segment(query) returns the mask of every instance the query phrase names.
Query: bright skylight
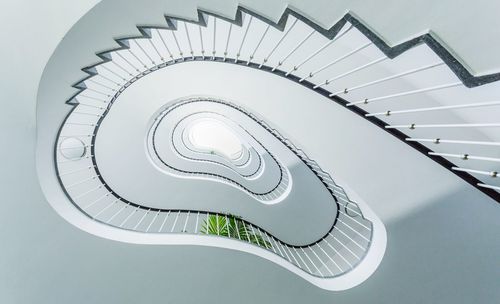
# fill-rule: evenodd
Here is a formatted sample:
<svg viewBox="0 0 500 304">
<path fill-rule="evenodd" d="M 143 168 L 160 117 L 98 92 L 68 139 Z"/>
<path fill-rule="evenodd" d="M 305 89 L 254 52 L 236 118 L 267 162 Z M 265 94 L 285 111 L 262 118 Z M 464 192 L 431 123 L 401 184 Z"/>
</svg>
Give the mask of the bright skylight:
<svg viewBox="0 0 500 304">
<path fill-rule="evenodd" d="M 215 119 L 205 118 L 207 119 L 201 119 L 193 124 L 189 130 L 189 139 L 193 146 L 205 152 L 216 154 L 220 155 L 232 160 L 238 159 L 242 154 L 242 144 L 239 138 L 231 129 L 228 125 Z"/>
</svg>

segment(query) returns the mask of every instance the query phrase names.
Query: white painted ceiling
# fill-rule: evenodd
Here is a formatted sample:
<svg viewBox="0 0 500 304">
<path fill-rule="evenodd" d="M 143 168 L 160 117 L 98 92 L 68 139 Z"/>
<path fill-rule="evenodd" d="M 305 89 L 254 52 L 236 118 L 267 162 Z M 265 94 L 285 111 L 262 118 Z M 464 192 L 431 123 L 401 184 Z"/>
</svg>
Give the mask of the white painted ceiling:
<svg viewBox="0 0 500 304">
<path fill-rule="evenodd" d="M 496 287 L 500 273 L 496 266 L 500 247 L 498 236 L 500 211 L 498 205 L 431 161 L 360 119 L 331 109 L 331 105 L 316 105 L 334 117 L 310 125 L 318 134 L 327 128 L 335 142 L 319 142 L 309 136 L 311 129 L 294 129 L 294 135 L 314 155 L 324 160 L 324 167 L 341 176 L 342 180 L 366 200 L 386 224 L 389 239 L 386 257 L 375 274 L 359 287 L 340 293 L 328 293 L 306 283 L 283 269 L 251 255 L 220 249 L 196 247 L 141 246 L 108 241 L 87 234 L 66 223 L 51 209 L 41 193 L 36 177 L 34 161 L 35 114 L 35 96 L 40 74 L 57 42 L 69 28 L 92 4 L 19 2 L 15 8 L 20 30 L 26 25 L 26 31 L 5 32 L 12 48 L 2 49 L 4 64 L 11 73 L 4 83 L 11 84 L 2 89 L 2 138 L 6 148 L 2 149 L 2 191 L 4 206 L 1 216 L 1 238 L 3 246 L 0 255 L 0 298 L 7 303 L 98 303 L 176 302 L 188 303 L 237 300 L 241 303 L 269 302 L 354 303 L 400 303 L 402 298 L 407 303 L 437 302 L 442 303 L 489 303 L 500 296 Z M 82 62 L 93 62 L 92 51 L 112 45 L 109 37 L 132 32 L 138 19 L 161 21 L 161 12 L 183 15 L 193 14 L 195 8 L 183 2 L 165 1 L 164 8 L 152 17 L 153 7 L 139 8 L 130 3 L 121 3 L 123 11 L 130 9 L 137 13 L 137 18 L 118 18 L 124 12 L 114 8 L 112 0 L 100 3 L 110 24 L 110 28 L 94 28 L 93 20 L 104 20 L 97 10 L 82 19 L 84 27 L 99 35 L 94 43 L 80 51 Z M 278 3 L 257 2 L 246 5 L 277 16 L 283 5 Z M 324 7 L 319 3 L 307 6 L 308 15 L 328 24 Z M 231 12 L 235 5 L 208 3 L 214 11 Z M 285 126 L 293 119 L 276 111 L 275 124 Z M 69 85 L 79 78 L 75 68 L 75 75 L 69 75 L 62 81 Z M 485 67 L 476 61 L 477 70 L 486 71 Z M 303 105 L 297 104 L 294 113 L 300 113 Z M 466 49 L 473 43 L 463 43 Z M 458 11 L 467 11 L 462 6 Z M 343 132 L 348 127 L 352 132 Z"/>
</svg>

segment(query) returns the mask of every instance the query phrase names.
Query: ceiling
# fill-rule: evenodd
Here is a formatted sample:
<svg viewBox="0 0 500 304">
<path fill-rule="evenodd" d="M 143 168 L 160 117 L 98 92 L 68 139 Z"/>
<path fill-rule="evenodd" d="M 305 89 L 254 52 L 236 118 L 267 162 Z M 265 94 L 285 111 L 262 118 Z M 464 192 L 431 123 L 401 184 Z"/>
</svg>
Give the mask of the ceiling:
<svg viewBox="0 0 500 304">
<path fill-rule="evenodd" d="M 1 215 L 1 240 L 4 245 L 0 254 L 0 289 L 4 302 L 22 303 L 107 302 L 111 303 L 172 302 L 194 303 L 215 298 L 228 301 L 236 299 L 242 303 L 271 302 L 358 303 L 364 301 L 375 303 L 399 303 L 403 297 L 406 303 L 436 302 L 443 303 L 469 302 L 488 303 L 499 295 L 495 286 L 500 274 L 495 265 L 500 249 L 498 235 L 500 211 L 496 203 L 422 155 L 359 118 L 343 111 L 332 111 L 332 105 L 317 104 L 318 108 L 332 115 L 332 119 L 309 124 L 318 134 L 326 129 L 331 130 L 329 135 L 341 144 L 319 142 L 309 136 L 311 130 L 290 127 L 291 117 L 270 111 L 274 124 L 294 129 L 293 135 L 316 156 L 324 161 L 325 168 L 335 173 L 362 198 L 366 200 L 386 225 L 388 236 L 386 255 L 378 270 L 362 285 L 341 293 L 330 293 L 319 289 L 273 264 L 252 255 L 224 249 L 192 246 L 143 246 L 105 240 L 86 233 L 67 223 L 50 208 L 39 188 L 34 164 L 35 136 L 35 99 L 39 78 L 52 50 L 73 23 L 95 3 L 66 4 L 52 1 L 36 9 L 37 3 L 21 3 L 9 9 L 26 12 L 26 17 L 18 27 L 24 31 L 6 33 L 14 48 L 11 52 L 3 49 L 6 69 L 13 71 L 8 80 L 9 86 L 2 90 L 3 111 L 1 122 L 3 128 L 2 137 L 12 147 L 1 151 L 5 163 L 1 174 L 4 209 Z M 161 18 L 153 0 L 150 7 L 137 10 L 133 4 L 125 2 L 122 8 L 113 10 L 114 1 L 105 1 L 80 21 L 82 28 L 99 35 L 92 44 L 79 49 L 77 67 L 95 61 L 92 52 L 112 45 L 110 37 L 135 31 L 134 25 L 140 21 L 160 22 Z M 176 15 L 193 15 L 194 6 L 165 1 L 163 11 Z M 111 25 L 103 30 L 96 28 L 93 22 L 111 14 L 123 15 L 128 9 L 136 11 L 136 18 L 108 18 Z M 263 2 L 247 3 L 247 7 L 278 13 L 284 6 L 280 3 Z M 319 3 L 304 10 L 324 24 L 330 22 L 317 7 L 324 7 Z M 73 75 L 66 75 L 67 93 L 71 92 L 69 85 L 82 76 L 75 67 Z M 222 5 L 206 4 L 229 14 L 235 6 L 226 2 Z M 392 42 L 415 29 L 387 34 Z M 489 71 L 476 60 L 467 61 L 477 71 Z M 291 113 L 300 119 L 302 105 L 298 102 Z M 446 26 L 434 20 L 435 26 L 445 33 Z M 374 28 L 381 23 L 370 23 L 370 16 L 363 16 Z M 461 58 L 470 58 L 472 53 L 464 51 Z M 44 24 L 35 29 L 30 23 Z M 347 125 L 352 132 L 341 132 Z M 37 45 L 37 52 L 32 51 L 31 45 Z"/>
</svg>

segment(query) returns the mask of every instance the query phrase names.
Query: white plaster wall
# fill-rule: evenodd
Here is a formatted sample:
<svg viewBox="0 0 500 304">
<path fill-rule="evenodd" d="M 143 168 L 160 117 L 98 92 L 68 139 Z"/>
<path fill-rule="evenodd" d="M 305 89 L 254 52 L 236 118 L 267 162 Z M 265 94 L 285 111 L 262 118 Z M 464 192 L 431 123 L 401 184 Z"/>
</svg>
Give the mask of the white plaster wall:
<svg viewBox="0 0 500 304">
<path fill-rule="evenodd" d="M 191 247 L 143 246 L 108 241 L 83 232 L 68 224 L 53 211 L 43 197 L 37 182 L 35 167 L 35 100 L 39 78 L 50 55 L 71 25 L 93 5 L 94 1 L 2 1 L 0 9 L 2 23 L 0 56 L 4 70 L 0 90 L 1 160 L 0 188 L 2 207 L 0 214 L 0 303 L 135 303 L 142 302 L 207 303 L 211 300 L 246 303 L 364 303 L 491 303 L 500 297 L 498 288 L 500 243 L 498 239 L 500 209 L 498 205 L 424 157 L 416 155 L 407 147 L 389 138 L 386 147 L 370 138 L 361 141 L 356 137 L 335 148 L 337 153 L 330 169 L 345 174 L 344 183 L 355 189 L 361 196 L 378 203 L 372 207 L 386 223 L 388 234 L 388 248 L 382 264 L 372 277 L 360 286 L 342 293 L 328 293 L 308 284 L 278 266 L 254 256 L 223 249 Z M 481 56 L 457 32 L 455 40 L 448 38 L 447 43 L 459 50 L 462 44 L 461 57 L 469 59 L 479 73 L 486 71 L 496 63 L 487 64 L 493 52 L 498 53 L 498 42 L 488 36 L 477 35 L 471 38 L 480 42 Z M 464 12 L 454 11 L 449 14 L 461 18 L 467 11 L 484 14 L 483 21 L 474 22 L 478 29 L 498 21 L 491 18 L 498 10 L 496 1 L 488 1 L 482 9 L 480 0 L 456 5 Z M 316 14 L 326 22 L 334 22 L 326 4 L 311 5 L 309 1 L 294 4 L 312 16 Z M 163 1 L 173 14 L 194 13 L 194 6 L 185 1 Z M 204 5 L 230 14 L 235 4 L 223 1 L 203 1 Z M 357 121 L 321 122 L 337 133 L 340 128 L 354 128 Z M 276 13 L 285 6 L 279 2 L 259 1 L 251 5 L 256 8 L 274 7 Z M 387 17 L 382 9 L 377 17 L 379 24 L 393 25 L 398 19 Z M 123 22 L 123 32 L 132 32 L 135 19 L 130 17 L 129 23 Z M 451 1 L 433 1 L 427 12 L 434 12 L 437 5 L 442 6 Z M 313 157 L 320 143 L 306 142 Z M 420 11 L 410 5 L 392 1 L 392 5 L 405 5 L 415 12 Z M 110 12 L 109 23 L 114 22 L 116 12 Z M 442 30 L 454 31 L 455 22 Z M 395 41 L 404 37 L 403 32 L 391 38 Z M 427 188 L 432 184 L 438 188 L 435 192 Z M 406 23 L 419 21 L 402 17 Z M 437 17 L 425 17 L 430 21 L 437 22 Z M 69 85 L 75 79 L 64 79 Z M 376 23 L 371 26 L 381 33 Z M 131 4 L 123 1 L 124 8 Z M 150 17 L 161 19 L 159 15 Z"/>
</svg>

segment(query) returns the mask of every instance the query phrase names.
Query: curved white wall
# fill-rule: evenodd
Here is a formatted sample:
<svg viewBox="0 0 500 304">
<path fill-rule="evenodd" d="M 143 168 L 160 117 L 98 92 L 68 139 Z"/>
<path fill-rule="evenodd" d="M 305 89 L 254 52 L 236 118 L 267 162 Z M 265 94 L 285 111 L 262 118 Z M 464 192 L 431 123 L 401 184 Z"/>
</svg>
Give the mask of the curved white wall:
<svg viewBox="0 0 500 304">
<path fill-rule="evenodd" d="M 25 1 L 2 5 L 2 22 L 11 29 L 1 32 L 10 45 L 0 49 L 3 67 L 9 72 L 0 91 L 2 103 L 1 119 L 2 139 L 11 147 L 0 151 L 3 161 L 1 178 L 3 209 L 0 215 L 0 235 L 3 245 L 0 254 L 0 300 L 7 303 L 86 303 L 90 302 L 131 303 L 156 301 L 194 303 L 206 301 L 206 296 L 218 294 L 221 301 L 257 302 L 372 303 L 415 303 L 429 302 L 446 303 L 489 303 L 500 296 L 496 283 L 500 274 L 497 265 L 500 246 L 496 232 L 500 229 L 498 205 L 424 157 L 383 133 L 385 146 L 370 138 L 363 141 L 339 131 L 346 128 L 358 129 L 358 121 L 349 120 L 322 121 L 317 127 L 328 128 L 337 139 L 346 141 L 344 146 L 325 148 L 336 155 L 325 167 L 344 177 L 343 184 L 348 184 L 363 196 L 378 204 L 372 206 L 387 225 L 388 235 L 387 255 L 379 270 L 366 282 L 348 292 L 333 294 L 322 291 L 272 264 L 251 256 L 220 249 L 152 246 L 139 246 L 106 241 L 81 232 L 65 222 L 48 206 L 39 188 L 34 165 L 35 127 L 35 100 L 38 80 L 49 55 L 71 24 L 94 3 L 57 1 L 42 2 Z M 194 6 L 182 1 L 163 1 L 173 15 L 193 14 Z M 315 158 L 320 144 L 308 139 L 305 131 L 294 136 L 304 137 L 303 143 Z M 124 22 L 119 33 L 132 32 L 137 18 L 130 14 L 129 22 Z M 491 44 L 482 48 L 486 54 L 495 50 L 495 39 L 478 35 L 470 39 L 488 39 Z M 283 8 L 281 4 L 261 1 L 250 6 L 260 8 L 269 5 L 277 11 Z M 309 15 L 330 14 L 329 10 L 318 11 L 322 6 L 308 5 Z M 113 45 L 109 31 L 101 36 L 102 49 Z M 476 61 L 487 62 L 488 56 L 476 56 L 476 51 L 468 49 Z M 108 22 L 119 22 L 115 17 L 120 12 L 110 9 Z M 69 85 L 83 74 L 76 72 L 64 81 Z M 95 57 L 88 53 L 85 62 L 93 62 Z M 217 10 L 233 11 L 222 4 Z M 156 15 L 148 17 L 159 19 L 162 11 L 158 10 Z M 495 14 L 496 10 L 486 8 L 487 13 Z M 382 190 L 377 180 L 385 181 Z M 482 18 L 494 23 L 495 18 Z M 468 41 L 460 36 L 465 46 Z M 124 10 L 130 7 L 124 2 Z"/>
</svg>

